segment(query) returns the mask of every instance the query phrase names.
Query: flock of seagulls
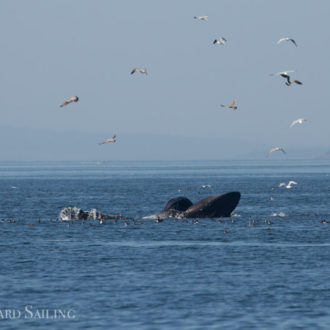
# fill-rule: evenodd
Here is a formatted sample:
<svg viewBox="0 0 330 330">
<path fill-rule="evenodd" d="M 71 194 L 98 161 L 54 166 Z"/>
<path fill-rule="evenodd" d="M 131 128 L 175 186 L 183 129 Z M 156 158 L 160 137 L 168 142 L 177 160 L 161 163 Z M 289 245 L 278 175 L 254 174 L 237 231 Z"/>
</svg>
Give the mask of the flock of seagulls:
<svg viewBox="0 0 330 330">
<path fill-rule="evenodd" d="M 287 70 L 272 74 L 270 75 L 276 76 L 280 76 L 286 80 L 285 84 L 290 87 L 292 84 L 303 85 L 301 81 L 296 79 L 292 80 L 290 74 L 296 71 L 292 70 Z M 231 103 L 226 105 L 221 103 L 221 107 L 234 110 L 237 110 L 237 98 L 235 97 Z M 78 96 L 73 96 L 61 103 L 60 107 L 64 107 L 73 102 L 78 102 L 79 98 Z M 297 43 L 293 38 L 289 37 L 282 37 L 276 42 L 279 44 L 285 41 L 289 41 L 295 46 L 297 47 Z M 148 73 L 146 68 L 135 67 L 130 73 L 132 75 L 138 72 L 147 75 Z M 271 148 L 267 154 L 268 158 L 272 153 L 276 151 L 280 151 L 284 154 L 287 154 L 282 147 L 275 147 Z M 227 38 L 221 37 L 214 40 L 213 44 L 225 45 L 227 42 Z M 116 143 L 116 134 L 111 137 L 98 144 L 101 145 L 111 143 Z M 306 121 L 309 121 L 305 118 L 298 118 L 291 123 L 290 126 L 291 128 L 297 124 L 301 124 Z M 194 16 L 194 19 L 204 21 L 208 21 L 208 15 L 204 15 L 200 16 Z"/>
<path fill-rule="evenodd" d="M 290 87 L 293 83 L 299 85 L 304 85 L 301 81 L 296 79 L 292 80 L 290 74 L 291 74 L 296 71 L 292 70 L 288 70 L 279 72 L 270 75 L 273 75 L 280 76 L 287 80 L 286 81 L 285 84 Z M 297 43 L 296 42 L 293 38 L 289 37 L 283 37 L 278 40 L 277 43 L 278 44 L 282 43 L 284 41 L 289 41 L 297 47 Z M 282 147 L 273 147 L 275 148 L 270 149 L 267 155 L 268 158 L 274 151 L 281 151 L 283 154 L 287 154 L 286 153 Z M 305 118 L 299 118 L 295 120 L 290 124 L 290 128 L 294 126 L 299 123 L 300 124 L 301 124 L 305 121 L 309 121 Z M 296 182 L 292 181 L 291 180 L 287 186 L 286 184 L 286 188 L 290 189 L 292 184 L 296 184 Z"/>
<path fill-rule="evenodd" d="M 285 84 L 286 86 L 290 86 L 293 84 L 299 85 L 303 85 L 303 84 L 300 80 L 294 79 L 292 81 L 290 74 L 291 74 L 296 71 L 293 70 L 288 70 L 284 71 L 278 72 L 269 75 L 274 76 L 279 76 L 283 77 L 286 81 Z M 235 97 L 231 104 L 226 105 L 221 103 L 221 107 L 234 110 L 237 110 L 237 98 Z M 289 37 L 283 37 L 283 38 L 278 39 L 277 44 L 279 44 L 285 41 L 289 41 L 290 42 L 297 47 L 297 43 L 296 42 L 293 38 Z M 268 158 L 272 153 L 276 151 L 280 151 L 284 154 L 287 154 L 286 153 L 282 147 L 273 147 L 275 148 L 271 148 L 267 154 Z M 225 45 L 227 41 L 227 39 L 223 37 L 213 40 L 213 44 L 216 44 Z M 305 118 L 297 118 L 299 119 L 293 121 L 290 126 L 291 127 L 292 127 L 297 124 L 301 124 L 305 121 L 309 121 Z M 208 21 L 208 17 L 209 16 L 206 15 L 202 16 L 194 16 L 194 19 Z"/>
<path fill-rule="evenodd" d="M 291 81 L 291 77 L 292 76 L 288 75 L 296 71 L 292 70 L 288 70 L 286 71 L 278 72 L 271 75 L 278 75 L 286 79 L 285 85 L 290 86 L 294 83 L 298 85 L 302 85 L 304 84 L 300 81 L 295 79 Z M 294 186 L 292 185 L 297 185 L 296 181 L 291 180 L 287 183 L 286 182 L 282 182 L 277 186 L 280 187 L 285 187 L 286 189 L 290 189 Z M 297 47 L 297 44 L 295 40 L 289 37 L 282 37 L 284 38 L 280 38 L 277 42 L 277 44 L 279 44 L 284 41 L 289 41 L 294 45 Z M 304 118 L 299 118 L 295 120 L 290 124 L 290 128 L 296 125 L 297 124 L 301 124 L 306 121 L 308 121 L 308 119 Z M 279 147 L 274 147 L 268 152 L 267 157 L 273 152 L 276 151 L 281 151 L 285 154 L 286 153 L 283 148 Z"/>
<path fill-rule="evenodd" d="M 64 101 L 60 106 L 61 107 L 67 106 L 69 104 L 73 102 L 77 102 L 79 101 L 79 97 L 77 96 L 72 96 L 72 97 Z M 114 135 L 110 138 L 107 138 L 107 139 L 100 143 L 98 144 L 101 145 L 109 143 L 115 143 L 116 141 L 116 135 Z M 136 72 L 134 70 L 138 71 L 140 69 L 136 68 L 132 71 L 132 73 Z"/>
<path fill-rule="evenodd" d="M 79 97 L 77 96 L 73 96 L 63 102 L 60 106 L 61 107 L 67 106 L 69 104 L 73 102 L 77 102 L 79 101 Z M 135 67 L 131 72 L 130 74 L 132 75 L 137 72 L 139 72 L 142 74 L 146 74 L 147 76 L 147 70 L 146 68 L 140 69 L 142 68 Z M 116 135 L 114 135 L 110 138 L 107 138 L 102 142 L 98 144 L 101 145 L 109 143 L 115 143 L 116 141 Z M 202 19 L 201 17 L 200 19 Z"/>
</svg>

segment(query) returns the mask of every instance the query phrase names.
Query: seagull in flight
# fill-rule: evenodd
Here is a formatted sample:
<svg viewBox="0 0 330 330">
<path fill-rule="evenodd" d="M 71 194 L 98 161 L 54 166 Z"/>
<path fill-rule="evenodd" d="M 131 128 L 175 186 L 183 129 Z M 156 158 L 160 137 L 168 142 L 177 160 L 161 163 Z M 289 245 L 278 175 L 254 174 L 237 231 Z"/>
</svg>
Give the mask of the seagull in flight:
<svg viewBox="0 0 330 330">
<path fill-rule="evenodd" d="M 291 41 L 297 48 L 297 45 L 294 39 L 293 39 L 289 37 L 283 37 L 285 38 L 280 38 L 277 42 L 277 44 L 279 44 L 284 41 Z"/>
<path fill-rule="evenodd" d="M 74 96 L 68 99 L 62 104 L 61 103 L 60 107 L 63 107 L 73 102 L 78 102 L 79 99 L 78 96 Z"/>
<path fill-rule="evenodd" d="M 218 44 L 223 45 L 228 41 L 223 37 L 216 39 L 213 41 L 213 44 Z"/>
<path fill-rule="evenodd" d="M 282 151 L 285 155 L 286 153 L 282 147 L 275 147 L 271 149 L 270 149 L 267 155 L 267 157 L 271 156 L 269 155 L 276 151 Z"/>
<path fill-rule="evenodd" d="M 108 143 L 115 143 L 116 141 L 116 135 L 113 135 L 113 137 L 107 139 L 100 143 L 98 144 L 100 145 Z"/>
<path fill-rule="evenodd" d="M 209 184 L 205 184 L 201 185 L 201 188 L 206 189 L 207 188 L 211 188 L 211 185 Z"/>
<path fill-rule="evenodd" d="M 237 105 L 236 107 L 237 102 L 237 98 L 235 97 L 232 103 L 228 105 L 221 104 L 221 107 L 229 108 L 235 110 L 237 110 Z"/>
<path fill-rule="evenodd" d="M 305 121 L 309 121 L 308 119 L 304 118 L 299 118 L 295 120 L 290 124 L 290 127 L 292 127 L 297 124 L 299 124 L 297 123 L 301 124 Z"/>
<path fill-rule="evenodd" d="M 147 69 L 146 68 L 142 69 L 136 67 L 131 71 L 131 75 L 135 73 L 136 72 L 140 72 L 142 74 L 146 74 L 147 76 Z"/>
<path fill-rule="evenodd" d="M 208 15 L 204 15 L 202 16 L 194 16 L 194 19 L 203 20 L 204 21 L 208 21 Z"/>
<path fill-rule="evenodd" d="M 297 182 L 296 182 L 292 180 L 287 183 L 289 184 L 287 184 L 284 182 L 280 183 L 279 186 L 279 187 L 283 187 L 283 186 L 288 189 L 292 188 L 293 183 L 294 184 L 297 184 Z"/>
<path fill-rule="evenodd" d="M 288 86 L 291 86 L 292 83 L 296 83 L 296 84 L 300 85 L 304 84 L 302 82 L 298 80 L 294 80 L 291 82 L 289 73 L 294 72 L 296 71 L 293 70 L 288 70 L 286 71 L 278 72 L 274 74 L 270 74 L 273 75 L 279 75 L 288 80 L 287 81 L 285 84 Z"/>
</svg>

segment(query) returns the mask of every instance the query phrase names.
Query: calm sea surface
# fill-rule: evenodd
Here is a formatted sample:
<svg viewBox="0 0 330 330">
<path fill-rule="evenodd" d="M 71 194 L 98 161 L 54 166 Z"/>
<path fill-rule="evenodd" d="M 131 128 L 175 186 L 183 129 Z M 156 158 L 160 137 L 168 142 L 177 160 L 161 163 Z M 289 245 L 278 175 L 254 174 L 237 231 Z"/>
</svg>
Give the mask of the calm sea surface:
<svg viewBox="0 0 330 330">
<path fill-rule="evenodd" d="M 257 329 L 330 329 L 330 161 L 283 161 L 270 159 L 266 161 L 176 162 L 98 162 L 48 163 L 0 163 L 0 329 Z M 154 220 L 140 220 L 145 216 L 160 211 L 168 199 L 179 196 L 186 196 L 194 202 L 208 195 L 240 190 L 242 197 L 232 217 L 219 222 L 215 219 L 202 219 L 196 224 L 189 220 L 177 221 L 169 219 L 157 224 Z M 57 221 L 60 210 L 67 206 L 76 206 L 86 210 L 94 208 L 104 213 L 119 214 L 136 218 L 138 224 L 108 221 L 103 225 L 96 221 L 76 222 L 72 224 Z M 290 180 L 298 182 L 290 190 L 277 185 Z M 212 185 L 203 190 L 202 185 Z"/>
</svg>

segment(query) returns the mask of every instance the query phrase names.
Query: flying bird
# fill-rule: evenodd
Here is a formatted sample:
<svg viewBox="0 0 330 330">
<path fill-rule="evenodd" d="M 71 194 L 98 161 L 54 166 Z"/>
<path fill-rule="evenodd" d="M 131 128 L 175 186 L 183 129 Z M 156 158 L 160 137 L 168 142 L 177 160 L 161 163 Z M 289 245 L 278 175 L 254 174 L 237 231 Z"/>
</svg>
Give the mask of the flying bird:
<svg viewBox="0 0 330 330">
<path fill-rule="evenodd" d="M 204 21 L 208 21 L 208 15 L 204 15 L 202 16 L 194 16 L 194 19 L 203 20 Z"/>
<path fill-rule="evenodd" d="M 116 141 L 116 135 L 113 135 L 113 137 L 107 139 L 100 143 L 98 144 L 100 145 L 108 143 L 115 143 Z"/>
<path fill-rule="evenodd" d="M 288 81 L 285 83 L 287 86 L 291 86 L 292 83 L 296 83 L 296 84 L 300 85 L 304 84 L 302 82 L 298 80 L 293 80 L 291 83 L 291 78 L 289 74 L 289 73 L 294 72 L 296 71 L 293 70 L 288 70 L 286 71 L 278 72 L 274 74 L 270 74 L 273 75 L 279 75 L 286 79 Z"/>
<path fill-rule="evenodd" d="M 223 37 L 216 39 L 213 41 L 213 44 L 218 44 L 223 45 L 228 41 Z"/>
<path fill-rule="evenodd" d="M 304 118 L 298 118 L 298 119 L 293 121 L 290 125 L 290 127 L 292 127 L 297 124 L 299 124 L 297 123 L 301 124 L 305 121 L 308 121 L 308 119 Z"/>
<path fill-rule="evenodd" d="M 68 99 L 62 104 L 61 103 L 60 107 L 63 107 L 73 102 L 78 102 L 79 99 L 78 96 L 74 96 Z"/>
<path fill-rule="evenodd" d="M 235 110 L 237 110 L 237 105 L 236 107 L 237 102 L 237 98 L 234 98 L 233 102 L 231 104 L 227 105 L 221 104 L 221 107 L 224 107 L 229 108 Z"/>
<path fill-rule="evenodd" d="M 146 74 L 147 76 L 147 69 L 146 68 L 142 69 L 135 67 L 137 68 L 135 68 L 131 71 L 131 75 L 135 73 L 136 72 L 140 72 L 142 74 Z"/>
<path fill-rule="evenodd" d="M 283 37 L 285 38 L 280 38 L 277 42 L 277 44 L 279 44 L 284 41 L 291 41 L 297 48 L 297 45 L 294 39 L 287 37 Z"/>
<path fill-rule="evenodd" d="M 294 184 L 297 184 L 297 182 L 293 181 L 289 181 L 287 185 L 285 182 L 280 183 L 279 186 L 279 187 L 283 187 L 283 186 L 288 189 L 292 188 L 293 183 Z"/>
<path fill-rule="evenodd" d="M 267 155 L 267 157 L 269 157 L 271 153 L 275 152 L 276 151 L 282 151 L 285 155 L 286 153 L 282 147 L 275 147 L 271 149 L 270 149 Z"/>
</svg>

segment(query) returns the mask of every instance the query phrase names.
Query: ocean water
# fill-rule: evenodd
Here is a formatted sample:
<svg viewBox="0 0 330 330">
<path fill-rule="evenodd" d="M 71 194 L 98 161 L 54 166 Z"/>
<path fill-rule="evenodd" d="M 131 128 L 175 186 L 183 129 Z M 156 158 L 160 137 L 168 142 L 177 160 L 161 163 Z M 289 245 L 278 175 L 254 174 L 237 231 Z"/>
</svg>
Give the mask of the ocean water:
<svg viewBox="0 0 330 330">
<path fill-rule="evenodd" d="M 330 329 L 330 161 L 288 161 L 267 159 L 267 161 L 144 162 L 0 163 L 0 238 L 0 329 L 257 329 Z M 179 221 L 171 219 L 158 223 L 153 220 L 140 220 L 145 216 L 160 211 L 168 199 L 179 196 L 186 196 L 194 202 L 209 195 L 240 190 L 242 197 L 231 218 L 215 219 L 200 219 L 198 223 L 193 223 L 192 219 Z M 67 206 L 76 206 L 85 210 L 95 208 L 101 212 L 134 217 L 139 224 L 109 221 L 105 224 L 94 221 L 68 223 L 57 220 L 60 210 Z M 279 182 L 297 181 L 290 190 L 279 186 Z M 203 190 L 202 185 L 212 185 Z"/>
</svg>

